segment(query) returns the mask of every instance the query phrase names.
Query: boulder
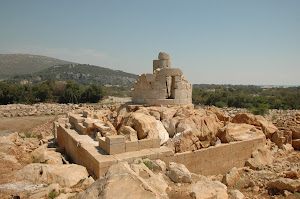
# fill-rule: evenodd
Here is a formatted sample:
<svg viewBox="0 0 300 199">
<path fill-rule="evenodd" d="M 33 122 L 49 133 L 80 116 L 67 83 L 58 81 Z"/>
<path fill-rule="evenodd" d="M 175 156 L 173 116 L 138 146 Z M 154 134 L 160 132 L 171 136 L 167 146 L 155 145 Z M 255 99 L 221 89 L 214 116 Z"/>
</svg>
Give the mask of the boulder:
<svg viewBox="0 0 300 199">
<path fill-rule="evenodd" d="M 201 141 L 206 140 L 210 141 L 210 140 L 214 139 L 219 129 L 220 128 L 224 126 L 225 125 L 221 122 L 219 120 L 216 115 L 212 112 L 207 110 L 198 109 L 194 111 L 194 115 L 190 117 L 193 121 L 198 131 L 194 131 L 194 128 L 193 130 L 196 135 Z M 198 133 L 199 131 L 199 135 Z"/>
<path fill-rule="evenodd" d="M 124 117 L 126 117 L 129 112 L 127 108 L 128 107 L 122 106 L 120 107 L 119 107 L 117 111 L 117 115 L 114 121 L 114 124 L 113 124 L 115 128 L 115 129 L 119 129 L 121 124 L 121 120 L 122 121 Z"/>
<path fill-rule="evenodd" d="M 40 189 L 39 189 L 35 191 L 30 195 L 29 199 L 33 199 L 48 198 L 49 193 L 54 192 L 58 195 L 59 195 L 60 189 L 60 185 L 56 183 L 57 184 L 51 184 L 47 187 Z"/>
<path fill-rule="evenodd" d="M 184 132 L 176 134 L 172 139 L 175 144 L 175 151 L 178 152 L 193 151 L 202 148 L 201 142 L 199 140 L 197 136 L 193 133 L 192 129 L 188 129 L 184 131 Z"/>
<path fill-rule="evenodd" d="M 300 139 L 300 126 L 293 126 L 289 128 L 291 129 L 293 138 L 295 138 Z"/>
<path fill-rule="evenodd" d="M 279 179 L 271 180 L 271 181 L 267 183 L 267 187 L 270 189 L 287 190 L 293 192 L 300 191 L 300 182 L 299 180 L 295 180 L 287 178 L 277 178 Z"/>
<path fill-rule="evenodd" d="M 255 128 L 252 125 L 240 123 L 230 123 L 225 126 L 219 129 L 217 134 L 216 135 L 221 141 L 223 143 L 228 143 L 234 141 L 240 141 L 258 138 L 264 137 L 265 136 L 263 132 L 262 131 Z"/>
<path fill-rule="evenodd" d="M 231 197 L 231 199 L 243 199 L 246 197 L 238 190 L 230 190 L 229 193 Z"/>
<path fill-rule="evenodd" d="M 235 167 L 232 168 L 232 169 L 225 174 L 222 180 L 222 184 L 223 183 L 227 186 L 234 186 L 236 183 L 240 178 L 240 176 L 237 168 Z"/>
<path fill-rule="evenodd" d="M 169 107 L 171 108 L 166 107 L 162 107 L 161 112 L 161 119 L 164 120 L 168 120 L 172 119 L 177 111 L 178 110 L 174 107 Z"/>
<path fill-rule="evenodd" d="M 216 107 L 208 107 L 208 110 L 214 113 L 215 115 L 216 113 L 217 118 L 221 121 L 228 122 L 230 120 L 230 116 L 227 115 L 218 108 Z"/>
<path fill-rule="evenodd" d="M 33 151 L 31 154 L 32 159 L 34 163 L 39 163 L 56 164 L 61 165 L 63 164 L 61 156 L 61 154 L 57 152 L 53 151 L 48 151 L 47 148 L 47 144 L 45 144 L 41 146 Z"/>
<path fill-rule="evenodd" d="M 192 198 L 199 199 L 213 199 L 211 198 L 218 199 L 228 199 L 227 189 L 226 185 L 225 185 L 218 181 L 213 181 L 208 178 L 204 176 L 199 176 L 200 178 L 200 180 L 196 183 L 191 186 L 190 190 L 190 194 Z"/>
<path fill-rule="evenodd" d="M 292 140 L 292 146 L 296 149 L 300 149 L 300 139 L 296 139 Z"/>
<path fill-rule="evenodd" d="M 78 165 L 74 164 L 62 165 L 53 165 L 34 163 L 28 165 L 22 169 L 18 172 L 18 175 L 21 180 L 27 180 L 33 182 L 53 183 L 57 183 L 61 185 L 62 186 L 70 187 L 76 185 L 79 181 L 83 179 L 87 179 L 89 175 L 85 167 Z"/>
<path fill-rule="evenodd" d="M 168 198 L 166 191 L 168 186 L 161 175 L 157 175 L 150 171 L 144 164 L 137 165 L 131 166 L 126 162 L 119 162 L 109 168 L 103 177 L 97 180 L 89 187 L 82 193 L 81 192 L 78 196 L 79 199 L 99 198 L 103 199 L 120 198 L 151 198 L 155 199 L 162 198 Z"/>
<path fill-rule="evenodd" d="M 256 116 L 252 114 L 248 113 L 238 113 L 240 114 L 236 114 L 234 118 L 232 119 L 232 123 L 243 123 L 252 125 L 257 126 L 262 128 L 262 132 L 263 131 L 267 138 L 271 138 L 272 134 L 274 133 L 278 130 L 276 126 L 270 121 L 267 121 L 263 116 L 257 115 Z"/>
<path fill-rule="evenodd" d="M 166 119 L 162 120 L 162 124 L 163 124 L 165 129 L 166 129 L 169 134 L 170 137 L 173 137 L 176 133 L 176 127 L 178 123 L 179 118 L 178 117 L 174 117 L 174 118 L 167 120 L 169 119 Z"/>
<path fill-rule="evenodd" d="M 293 144 L 284 144 L 282 147 L 282 149 L 283 151 L 292 152 L 294 151 L 294 149 L 292 145 Z"/>
<path fill-rule="evenodd" d="M 173 182 L 178 183 L 184 182 L 187 183 L 191 183 L 191 174 L 187 168 L 186 169 L 185 165 L 176 163 L 174 162 L 170 162 L 167 168 L 167 175 Z"/>
<path fill-rule="evenodd" d="M 132 127 L 133 129 L 137 131 L 138 138 L 140 139 L 149 138 L 147 139 L 156 138 L 160 138 L 161 140 L 161 145 L 169 139 L 169 135 L 167 131 L 165 129 L 161 121 L 156 120 L 153 116 L 142 114 L 144 113 L 139 113 L 133 112 L 135 113 L 130 113 L 129 116 L 123 119 L 122 124 L 123 125 Z"/>
<path fill-rule="evenodd" d="M 252 152 L 251 158 L 247 159 L 245 163 L 245 165 L 250 167 L 250 168 L 255 170 L 259 170 L 263 169 L 266 165 L 268 165 L 272 164 L 273 160 L 273 158 L 272 154 L 270 150 L 263 146 L 259 146 L 256 150 Z"/>
<path fill-rule="evenodd" d="M 123 126 L 119 129 L 118 133 L 119 135 L 123 135 L 126 139 L 126 140 L 131 141 L 136 141 L 138 140 L 137 133 L 132 127 L 128 126 Z"/>
</svg>

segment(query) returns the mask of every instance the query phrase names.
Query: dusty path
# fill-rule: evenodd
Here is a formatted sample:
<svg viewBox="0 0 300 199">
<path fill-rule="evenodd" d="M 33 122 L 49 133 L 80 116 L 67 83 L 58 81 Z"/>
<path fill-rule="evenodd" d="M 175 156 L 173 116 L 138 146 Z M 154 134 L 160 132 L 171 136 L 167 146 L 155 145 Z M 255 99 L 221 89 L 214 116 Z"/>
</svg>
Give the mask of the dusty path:
<svg viewBox="0 0 300 199">
<path fill-rule="evenodd" d="M 49 116 L 31 116 L 21 117 L 5 118 L 1 118 L 0 121 L 0 136 L 5 134 L 6 133 L 18 132 L 19 133 L 28 133 L 33 129 L 36 127 L 41 125 L 49 121 L 54 119 L 57 116 L 51 115 Z"/>
</svg>

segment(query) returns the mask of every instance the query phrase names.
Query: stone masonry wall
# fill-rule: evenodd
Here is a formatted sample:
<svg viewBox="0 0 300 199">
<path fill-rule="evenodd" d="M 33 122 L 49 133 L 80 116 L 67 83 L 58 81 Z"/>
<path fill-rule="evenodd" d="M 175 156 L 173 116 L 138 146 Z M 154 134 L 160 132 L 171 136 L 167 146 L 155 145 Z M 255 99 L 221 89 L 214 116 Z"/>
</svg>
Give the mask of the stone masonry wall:
<svg viewBox="0 0 300 199">
<path fill-rule="evenodd" d="M 184 104 L 188 104 L 192 103 L 192 85 L 184 78 L 182 70 L 177 68 L 171 68 L 171 62 L 169 58 L 169 54 L 162 52 L 159 55 L 159 60 L 153 60 L 153 74 L 143 74 L 139 76 L 139 80 L 135 83 L 134 88 L 132 91 L 132 100 L 134 103 L 154 105 L 169 105 Z"/>
<path fill-rule="evenodd" d="M 137 158 L 147 157 L 150 159 L 162 159 L 165 163 L 174 162 L 185 164 L 188 169 L 192 172 L 207 175 L 223 174 L 234 167 L 243 167 L 245 163 L 246 159 L 250 158 L 252 153 L 259 144 L 265 144 L 265 137 L 263 136 L 255 139 L 244 141 L 233 142 L 203 149 L 191 152 L 178 153 L 174 154 L 170 148 L 165 147 L 145 149 L 137 151 L 122 153 L 121 154 L 109 155 L 99 147 L 99 142 L 86 135 L 82 135 L 73 129 L 68 129 L 64 127 L 64 124 L 57 124 L 57 140 L 60 146 L 64 147 L 65 151 L 75 163 L 85 166 L 91 174 L 98 178 L 112 165 L 119 161 L 126 161 L 132 164 Z"/>
</svg>

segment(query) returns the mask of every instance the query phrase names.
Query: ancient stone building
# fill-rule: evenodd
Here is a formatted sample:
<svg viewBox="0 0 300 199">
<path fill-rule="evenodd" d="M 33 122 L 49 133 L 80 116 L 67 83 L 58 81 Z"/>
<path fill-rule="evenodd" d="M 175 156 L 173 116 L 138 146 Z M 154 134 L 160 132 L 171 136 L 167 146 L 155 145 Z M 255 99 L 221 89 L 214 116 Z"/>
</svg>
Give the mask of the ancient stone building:
<svg viewBox="0 0 300 199">
<path fill-rule="evenodd" d="M 143 74 L 139 76 L 139 80 L 135 83 L 134 88 L 132 91 L 132 100 L 134 103 L 154 105 L 171 105 L 188 104 L 192 103 L 192 85 L 184 78 L 182 70 L 178 68 L 171 68 L 171 62 L 169 54 L 165 52 L 160 52 L 158 56 L 158 60 L 153 60 L 153 74 Z"/>
</svg>

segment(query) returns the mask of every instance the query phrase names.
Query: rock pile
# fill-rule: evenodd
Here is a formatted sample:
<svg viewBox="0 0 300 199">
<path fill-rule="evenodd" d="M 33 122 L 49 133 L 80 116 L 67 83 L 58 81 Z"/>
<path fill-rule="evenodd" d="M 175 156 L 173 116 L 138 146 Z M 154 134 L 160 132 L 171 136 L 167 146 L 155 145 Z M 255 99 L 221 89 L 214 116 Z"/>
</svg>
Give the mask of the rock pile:
<svg viewBox="0 0 300 199">
<path fill-rule="evenodd" d="M 247 119 L 243 120 L 244 115 L 237 116 L 230 123 L 230 117 L 224 114 L 221 110 L 216 108 L 202 109 L 194 109 L 194 105 L 188 105 L 157 106 L 135 105 L 116 105 L 109 108 L 98 110 L 92 110 L 85 108 L 75 110 L 70 113 L 68 118 L 60 119 L 59 124 L 65 124 L 65 128 L 73 128 L 84 134 L 88 134 L 98 139 L 98 140 L 109 135 L 124 135 L 128 141 L 133 141 L 145 139 L 153 139 L 160 138 L 161 144 L 173 149 L 173 151 L 178 152 L 193 151 L 218 144 L 257 138 L 263 136 L 264 134 L 268 136 L 274 133 L 277 128 L 262 117 L 246 114 Z"/>
<path fill-rule="evenodd" d="M 288 144 L 292 145 L 295 149 L 300 149 L 300 111 L 295 110 L 291 110 L 287 111 L 280 110 L 274 111 L 274 110 L 270 113 L 274 115 L 272 116 L 274 125 L 280 130 L 276 133 L 276 136 L 272 137 L 272 141 L 276 143 L 280 148 L 284 144 Z M 276 113 L 280 113 L 278 115 L 274 114 Z"/>
<path fill-rule="evenodd" d="M 55 115 L 64 114 L 68 113 L 73 110 L 77 110 L 83 107 L 85 107 L 93 110 L 97 110 L 103 108 L 103 105 L 98 105 L 94 104 L 90 105 L 84 104 L 71 104 L 45 103 L 41 103 L 39 104 L 26 105 L 24 104 L 18 104 L 0 105 L 0 118 L 21 117 L 26 116 L 30 116 L 51 115 Z"/>
</svg>

